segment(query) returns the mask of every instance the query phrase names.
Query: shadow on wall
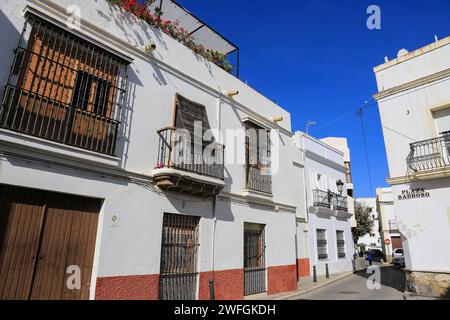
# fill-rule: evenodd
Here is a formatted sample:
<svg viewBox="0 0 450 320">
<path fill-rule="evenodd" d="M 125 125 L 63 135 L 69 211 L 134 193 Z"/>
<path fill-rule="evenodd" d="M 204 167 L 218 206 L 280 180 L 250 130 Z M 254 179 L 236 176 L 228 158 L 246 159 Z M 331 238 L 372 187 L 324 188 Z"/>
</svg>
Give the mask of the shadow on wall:
<svg viewBox="0 0 450 320">
<path fill-rule="evenodd" d="M 161 192 L 167 199 L 178 213 L 180 213 L 192 216 L 200 216 L 200 217 L 213 219 L 215 217 L 220 221 L 230 222 L 234 222 L 235 218 L 231 208 L 231 200 L 227 199 L 217 199 L 216 204 L 215 212 L 213 212 L 213 204 L 214 202 L 212 197 L 204 199 L 200 197 L 189 196 L 183 195 L 177 193 L 169 192 Z M 210 214 L 205 215 L 205 206 L 208 206 Z"/>
<path fill-rule="evenodd" d="M 132 124 L 134 116 L 136 100 L 136 91 L 137 87 L 143 87 L 143 83 L 140 81 L 138 76 L 132 67 L 133 66 L 129 66 L 128 71 L 128 80 L 126 90 L 126 97 L 125 95 L 122 111 L 120 117 L 121 122 L 117 140 L 117 146 L 116 153 L 120 158 L 120 168 L 126 168 L 127 163 L 128 159 L 128 154 L 130 143 L 132 139 Z"/>
<path fill-rule="evenodd" d="M 0 11 L 0 44 L 1 42 L 0 51 L 0 98 L 2 98 L 8 78 L 12 62 L 14 58 L 14 50 L 17 46 L 18 40 L 19 42 L 20 33 L 12 23 L 7 17 L 3 11 Z"/>
</svg>

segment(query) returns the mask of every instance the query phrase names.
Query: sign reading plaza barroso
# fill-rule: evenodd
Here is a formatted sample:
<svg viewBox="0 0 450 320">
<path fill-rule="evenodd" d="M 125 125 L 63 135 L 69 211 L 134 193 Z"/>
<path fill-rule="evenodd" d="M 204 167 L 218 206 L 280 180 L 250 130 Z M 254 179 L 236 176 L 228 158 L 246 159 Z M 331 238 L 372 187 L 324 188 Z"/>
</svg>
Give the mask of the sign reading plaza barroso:
<svg viewBox="0 0 450 320">
<path fill-rule="evenodd" d="M 424 198 L 428 198 L 430 197 L 430 193 L 424 189 L 423 188 L 419 188 L 417 189 L 403 190 L 401 195 L 397 196 L 400 201 L 405 200 L 417 199 Z"/>
</svg>

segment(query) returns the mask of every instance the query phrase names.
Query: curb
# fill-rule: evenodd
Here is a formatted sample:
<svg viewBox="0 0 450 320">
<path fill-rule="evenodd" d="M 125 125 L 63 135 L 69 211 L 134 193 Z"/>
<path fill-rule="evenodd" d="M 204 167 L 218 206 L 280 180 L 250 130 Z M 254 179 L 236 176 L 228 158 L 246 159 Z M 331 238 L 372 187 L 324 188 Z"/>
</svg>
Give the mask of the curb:
<svg viewBox="0 0 450 320">
<path fill-rule="evenodd" d="M 279 298 L 274 299 L 275 301 L 280 300 L 285 300 L 301 295 L 306 294 L 321 288 L 325 287 L 334 283 L 350 276 L 354 274 L 353 272 L 348 272 L 338 277 L 327 282 L 326 282 L 305 290 L 293 292 L 282 297 L 277 297 Z"/>
</svg>

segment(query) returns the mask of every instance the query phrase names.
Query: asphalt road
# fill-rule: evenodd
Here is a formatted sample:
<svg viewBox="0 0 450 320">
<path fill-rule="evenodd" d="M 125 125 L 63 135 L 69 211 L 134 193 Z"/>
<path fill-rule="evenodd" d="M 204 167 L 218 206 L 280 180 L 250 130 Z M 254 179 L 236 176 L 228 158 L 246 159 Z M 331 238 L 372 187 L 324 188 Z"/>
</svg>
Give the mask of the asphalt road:
<svg viewBox="0 0 450 320">
<path fill-rule="evenodd" d="M 337 282 L 303 295 L 300 295 L 290 299 L 293 300 L 403 300 L 403 294 L 405 287 L 405 275 L 399 267 L 395 266 L 380 267 L 381 275 L 381 289 L 376 289 L 370 290 L 367 285 L 368 279 L 371 275 L 366 273 L 366 271 L 362 271 Z"/>
</svg>

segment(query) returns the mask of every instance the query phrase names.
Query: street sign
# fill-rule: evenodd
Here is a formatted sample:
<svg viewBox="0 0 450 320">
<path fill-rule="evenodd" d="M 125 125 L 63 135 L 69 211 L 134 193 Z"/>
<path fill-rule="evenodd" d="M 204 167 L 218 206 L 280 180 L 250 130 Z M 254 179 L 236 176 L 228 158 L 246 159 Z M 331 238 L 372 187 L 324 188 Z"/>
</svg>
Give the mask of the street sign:
<svg viewBox="0 0 450 320">
<path fill-rule="evenodd" d="M 391 240 L 389 239 L 387 239 L 384 241 L 385 245 L 390 245 L 391 244 Z"/>
</svg>

